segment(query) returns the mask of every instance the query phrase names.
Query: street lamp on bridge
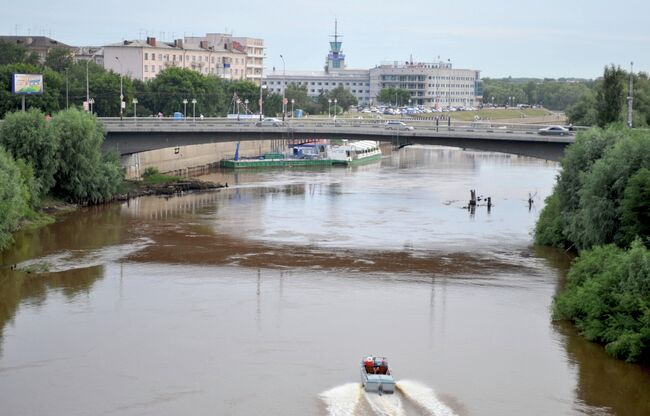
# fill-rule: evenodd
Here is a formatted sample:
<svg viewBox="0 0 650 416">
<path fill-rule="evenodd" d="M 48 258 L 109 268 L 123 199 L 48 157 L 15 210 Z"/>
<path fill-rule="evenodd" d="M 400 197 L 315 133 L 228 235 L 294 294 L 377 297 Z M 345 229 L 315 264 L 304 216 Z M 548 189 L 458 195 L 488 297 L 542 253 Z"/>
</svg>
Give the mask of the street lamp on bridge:
<svg viewBox="0 0 650 416">
<path fill-rule="evenodd" d="M 138 99 L 133 97 L 132 102 L 134 106 L 134 120 L 138 119 L 137 118 L 137 109 Z"/>
<path fill-rule="evenodd" d="M 192 99 L 191 104 L 192 102 L 193 117 L 193 121 L 195 121 L 195 106 L 197 102 L 197 100 L 196 99 Z"/>
<path fill-rule="evenodd" d="M 187 99 L 183 99 L 182 102 L 184 106 L 184 120 L 186 120 L 186 109 L 188 101 Z"/>
</svg>

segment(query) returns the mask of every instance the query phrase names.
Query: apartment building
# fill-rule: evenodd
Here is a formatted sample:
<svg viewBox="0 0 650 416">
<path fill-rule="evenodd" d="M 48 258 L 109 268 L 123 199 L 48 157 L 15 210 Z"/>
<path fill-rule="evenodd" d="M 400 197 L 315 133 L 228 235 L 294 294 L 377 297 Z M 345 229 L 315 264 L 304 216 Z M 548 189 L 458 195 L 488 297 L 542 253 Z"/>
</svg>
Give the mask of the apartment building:
<svg viewBox="0 0 650 416">
<path fill-rule="evenodd" d="M 241 80 L 246 79 L 246 71 L 247 57 L 246 53 L 233 48 L 231 43 L 212 43 L 201 38 L 192 38 L 178 39 L 171 43 L 157 41 L 154 37 L 149 37 L 145 40 L 128 40 L 118 43 L 104 46 L 104 64 L 105 68 L 132 78 L 146 81 L 154 78 L 163 70 L 170 67 L 188 68 L 206 75 L 214 75 L 226 79 Z"/>
<path fill-rule="evenodd" d="M 244 79 L 254 81 L 258 86 L 262 79 L 264 63 L 264 40 L 260 38 L 240 37 L 230 35 L 232 34 L 214 33 L 209 33 L 202 37 L 192 37 L 185 39 L 196 43 L 201 42 L 207 42 L 208 46 L 214 47 L 216 49 L 228 49 L 240 52 L 245 54 L 245 68 Z"/>
</svg>

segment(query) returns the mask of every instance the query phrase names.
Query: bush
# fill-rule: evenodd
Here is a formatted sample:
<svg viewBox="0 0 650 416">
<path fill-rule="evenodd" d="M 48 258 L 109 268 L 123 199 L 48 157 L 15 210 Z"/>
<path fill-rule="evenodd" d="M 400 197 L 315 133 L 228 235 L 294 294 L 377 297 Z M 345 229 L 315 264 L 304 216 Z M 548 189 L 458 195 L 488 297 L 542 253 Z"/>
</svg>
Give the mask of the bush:
<svg viewBox="0 0 650 416">
<path fill-rule="evenodd" d="M 74 109 L 70 109 L 57 114 L 51 122 L 52 134 L 58 138 L 60 167 L 55 176 L 56 184 L 53 189 L 54 193 L 70 201 L 84 203 L 97 203 L 110 199 L 120 186 L 122 175 L 118 159 L 112 155 L 102 158 L 101 145 L 104 139 L 102 126 L 94 116 Z"/>
<path fill-rule="evenodd" d="M 569 273 L 566 290 L 555 298 L 554 309 L 556 318 L 572 320 L 587 339 L 604 344 L 607 352 L 613 356 L 631 362 L 650 363 L 650 251 L 637 239 L 627 251 L 612 245 L 602 246 L 583 252 L 573 264 Z"/>
<path fill-rule="evenodd" d="M 0 144 L 17 159 L 23 159 L 33 166 L 35 175 L 40 185 L 40 191 L 44 194 L 48 192 L 54 184 L 54 175 L 58 167 L 57 153 L 58 149 L 58 142 L 48 127 L 44 113 L 36 109 L 30 109 L 29 111 L 9 113 L 0 129 Z"/>
<path fill-rule="evenodd" d="M 24 198 L 25 189 L 23 183 L 19 166 L 4 149 L 0 146 L 0 249 L 6 248 L 12 240 L 11 233 L 16 229 L 23 214 L 27 208 L 27 204 Z"/>
<path fill-rule="evenodd" d="M 567 240 L 563 233 L 563 228 L 561 218 L 559 195 L 555 192 L 546 198 L 544 207 L 536 224 L 535 231 L 535 244 L 545 245 L 563 248 L 567 245 Z"/>
</svg>

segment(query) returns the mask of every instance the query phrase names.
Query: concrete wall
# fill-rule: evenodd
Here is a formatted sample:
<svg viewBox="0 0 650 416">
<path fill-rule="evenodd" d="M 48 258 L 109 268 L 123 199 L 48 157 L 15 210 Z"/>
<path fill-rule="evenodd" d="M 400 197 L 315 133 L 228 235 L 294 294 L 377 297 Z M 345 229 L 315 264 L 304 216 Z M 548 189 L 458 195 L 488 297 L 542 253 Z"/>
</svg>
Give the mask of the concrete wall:
<svg viewBox="0 0 650 416">
<path fill-rule="evenodd" d="M 126 170 L 125 179 L 138 179 L 147 167 L 155 167 L 161 172 L 181 175 L 190 174 L 216 164 L 222 159 L 234 157 L 236 142 L 222 142 L 185 146 L 172 147 L 122 156 L 122 165 Z M 262 141 L 241 141 L 240 146 L 240 156 L 254 157 L 264 153 L 270 152 L 277 143 L 269 140 Z"/>
</svg>

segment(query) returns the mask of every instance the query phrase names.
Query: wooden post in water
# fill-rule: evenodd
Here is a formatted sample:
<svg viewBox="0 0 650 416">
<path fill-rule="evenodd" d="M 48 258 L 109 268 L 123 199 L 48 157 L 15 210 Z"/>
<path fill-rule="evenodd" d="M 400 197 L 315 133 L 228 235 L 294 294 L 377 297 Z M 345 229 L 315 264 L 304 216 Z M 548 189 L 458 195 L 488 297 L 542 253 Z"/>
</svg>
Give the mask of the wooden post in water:
<svg viewBox="0 0 650 416">
<path fill-rule="evenodd" d="M 476 191 L 474 190 L 470 190 L 470 196 L 469 207 L 475 207 L 477 203 L 476 200 Z"/>
</svg>

